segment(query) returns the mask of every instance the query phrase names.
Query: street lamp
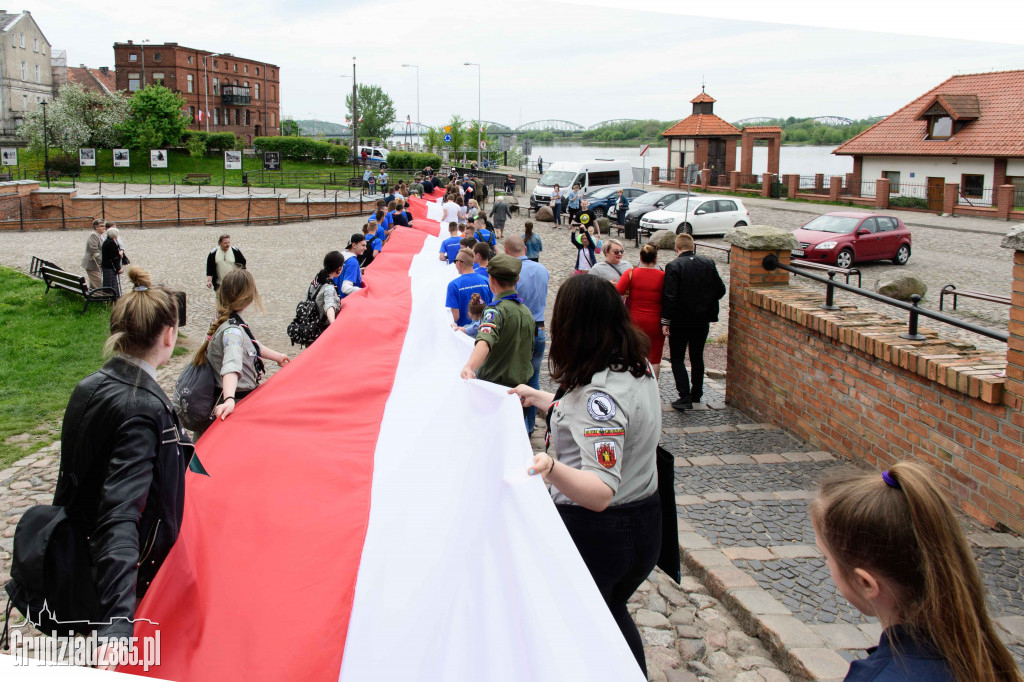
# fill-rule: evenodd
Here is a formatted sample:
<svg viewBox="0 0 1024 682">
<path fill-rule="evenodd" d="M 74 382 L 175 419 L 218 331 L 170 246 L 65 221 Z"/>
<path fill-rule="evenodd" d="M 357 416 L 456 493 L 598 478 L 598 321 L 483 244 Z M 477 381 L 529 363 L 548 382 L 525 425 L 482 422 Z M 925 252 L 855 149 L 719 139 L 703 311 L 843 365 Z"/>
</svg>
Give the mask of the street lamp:
<svg viewBox="0 0 1024 682">
<path fill-rule="evenodd" d="M 416 68 L 417 98 L 417 137 L 421 134 L 420 106 L 419 85 L 419 66 L 412 64 L 402 64 L 402 67 L 407 68 Z"/>
<path fill-rule="evenodd" d="M 479 63 L 464 62 L 464 66 L 476 66 L 478 70 L 478 110 L 477 129 L 478 135 L 477 156 L 477 160 L 480 161 L 481 141 L 482 115 L 481 112 L 481 68 Z"/>
<path fill-rule="evenodd" d="M 145 65 L 145 44 L 151 42 L 150 39 L 145 39 L 140 42 L 141 55 L 142 67 L 142 82 L 141 87 L 143 90 L 146 86 Z"/>
<path fill-rule="evenodd" d="M 221 56 L 222 53 L 213 54 L 207 55 L 203 57 L 204 75 L 205 104 L 206 112 L 206 128 L 208 133 L 210 129 L 210 125 L 209 92 L 210 88 L 207 70 L 207 61 L 214 57 Z"/>
</svg>

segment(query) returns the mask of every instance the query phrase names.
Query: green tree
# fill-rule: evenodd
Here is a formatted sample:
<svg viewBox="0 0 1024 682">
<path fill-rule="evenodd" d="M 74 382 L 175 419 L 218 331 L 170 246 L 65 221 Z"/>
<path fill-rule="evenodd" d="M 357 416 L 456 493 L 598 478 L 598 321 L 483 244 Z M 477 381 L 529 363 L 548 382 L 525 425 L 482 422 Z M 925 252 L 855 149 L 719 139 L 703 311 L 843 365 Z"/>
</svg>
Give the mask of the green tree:
<svg viewBox="0 0 1024 682">
<path fill-rule="evenodd" d="M 286 119 L 281 121 L 281 136 L 300 136 L 300 127 L 298 123 L 292 119 Z"/>
<path fill-rule="evenodd" d="M 140 90 L 136 91 L 129 101 L 130 115 L 127 121 L 123 124 L 122 129 L 130 146 L 141 149 L 176 146 L 187 128 L 187 121 L 183 111 L 185 101 L 181 95 L 161 85 L 150 85 Z"/>
<path fill-rule="evenodd" d="M 346 95 L 346 104 L 348 116 L 358 128 L 358 136 L 365 138 L 385 139 L 390 135 L 392 126 L 396 116 L 396 110 L 393 100 L 377 85 L 360 84 L 357 92 L 358 115 L 362 118 L 361 122 L 353 119 L 352 94 Z"/>
<path fill-rule="evenodd" d="M 77 155 L 77 149 L 84 147 L 111 148 L 120 145 L 122 136 L 119 127 L 127 120 L 129 111 L 126 99 L 121 93 L 103 94 L 86 90 L 75 83 L 62 86 L 57 97 L 47 108 L 47 141 L 51 147 L 58 147 L 70 155 Z M 43 144 L 42 108 L 27 115 L 24 124 L 17 130 L 20 136 L 29 140 L 31 148 L 41 152 Z"/>
<path fill-rule="evenodd" d="M 195 172 L 199 174 L 199 161 L 205 156 L 207 149 L 206 137 L 199 135 L 192 135 L 187 139 L 186 147 L 190 156 L 195 161 Z"/>
</svg>

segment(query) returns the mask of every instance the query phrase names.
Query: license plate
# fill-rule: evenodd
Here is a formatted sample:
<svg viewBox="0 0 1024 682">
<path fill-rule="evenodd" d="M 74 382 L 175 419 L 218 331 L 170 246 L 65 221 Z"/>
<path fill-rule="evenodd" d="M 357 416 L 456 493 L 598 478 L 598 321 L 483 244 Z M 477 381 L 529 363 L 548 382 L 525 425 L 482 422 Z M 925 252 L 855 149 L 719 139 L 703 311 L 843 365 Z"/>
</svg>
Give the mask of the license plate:
<svg viewBox="0 0 1024 682">
<path fill-rule="evenodd" d="M 801 257 L 803 257 L 805 254 L 804 250 L 792 250 L 792 256 Z"/>
</svg>

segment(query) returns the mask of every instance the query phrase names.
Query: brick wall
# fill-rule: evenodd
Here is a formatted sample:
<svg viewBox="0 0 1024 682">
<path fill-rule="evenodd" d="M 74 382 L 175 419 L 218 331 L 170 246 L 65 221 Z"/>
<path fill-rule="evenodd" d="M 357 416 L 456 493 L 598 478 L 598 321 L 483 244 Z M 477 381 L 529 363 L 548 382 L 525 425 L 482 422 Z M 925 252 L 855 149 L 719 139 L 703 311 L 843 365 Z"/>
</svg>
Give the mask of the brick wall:
<svg viewBox="0 0 1024 682">
<path fill-rule="evenodd" d="M 1024 533 L 1024 439 L 1024 251 L 1015 254 L 1013 306 L 1011 317 L 1009 354 L 966 351 L 925 328 L 926 342 L 911 342 L 898 338 L 907 321 L 861 310 L 822 311 L 818 306 L 824 300 L 824 288 L 814 283 L 807 287 L 791 287 L 787 271 L 766 271 L 761 264 L 766 253 L 775 253 L 788 264 L 789 252 L 737 247 L 734 239 L 731 261 L 727 401 L 758 419 L 779 425 L 813 445 L 882 470 L 909 457 L 927 464 L 960 508 L 990 526 L 1007 527 Z"/>
</svg>

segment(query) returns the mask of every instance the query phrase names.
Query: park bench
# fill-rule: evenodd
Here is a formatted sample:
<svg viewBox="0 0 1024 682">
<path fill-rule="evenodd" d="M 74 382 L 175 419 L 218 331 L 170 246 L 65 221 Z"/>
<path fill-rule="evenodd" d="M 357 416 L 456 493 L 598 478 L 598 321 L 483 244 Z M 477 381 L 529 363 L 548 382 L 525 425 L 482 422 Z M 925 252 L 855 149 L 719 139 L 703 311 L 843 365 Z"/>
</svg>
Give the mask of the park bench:
<svg viewBox="0 0 1024 682">
<path fill-rule="evenodd" d="M 60 267 L 53 263 L 36 257 L 32 257 L 29 274 L 32 277 L 38 279 L 42 279 L 41 269 L 44 265 L 54 269 L 60 270 Z"/>
<path fill-rule="evenodd" d="M 861 289 L 861 272 L 856 268 L 843 268 L 812 262 L 797 258 L 791 259 L 791 265 L 795 267 L 818 270 L 834 273 L 845 277 L 846 284 L 848 284 L 851 276 L 857 276 L 857 287 Z"/>
<path fill-rule="evenodd" d="M 1008 305 L 1012 305 L 1010 297 L 983 292 L 966 290 L 958 290 L 954 284 L 948 284 L 942 288 L 940 295 L 940 302 L 939 309 L 943 311 L 944 299 L 945 295 L 951 295 L 953 299 L 953 309 L 957 310 L 958 297 L 963 297 Z"/>
<path fill-rule="evenodd" d="M 211 174 L 207 173 L 189 173 L 184 176 L 182 184 L 209 184 L 212 178 Z"/>
<path fill-rule="evenodd" d="M 9 172 L 0 172 L 0 181 L 4 182 L 13 180 L 13 173 Z"/>
<path fill-rule="evenodd" d="M 96 302 L 113 302 L 117 298 L 113 289 L 108 287 L 102 287 L 94 289 L 89 289 L 85 277 L 75 275 L 66 271 L 52 265 L 40 265 L 39 270 L 40 275 L 47 287 L 46 293 L 52 288 L 65 290 L 82 296 L 86 301 L 82 313 L 86 311 L 89 303 Z"/>
<path fill-rule="evenodd" d="M 47 179 L 47 175 L 51 179 L 60 179 L 64 175 L 61 171 L 55 170 L 51 170 L 47 171 L 41 171 L 36 174 L 36 179 L 40 180 Z"/>
</svg>

